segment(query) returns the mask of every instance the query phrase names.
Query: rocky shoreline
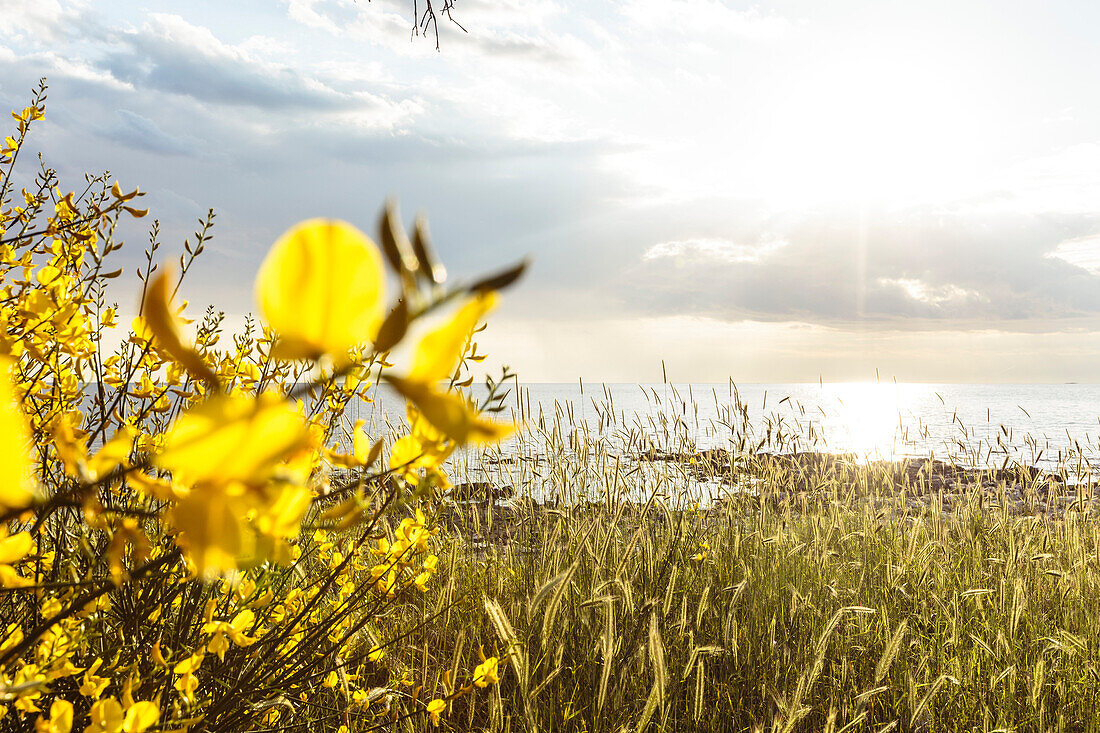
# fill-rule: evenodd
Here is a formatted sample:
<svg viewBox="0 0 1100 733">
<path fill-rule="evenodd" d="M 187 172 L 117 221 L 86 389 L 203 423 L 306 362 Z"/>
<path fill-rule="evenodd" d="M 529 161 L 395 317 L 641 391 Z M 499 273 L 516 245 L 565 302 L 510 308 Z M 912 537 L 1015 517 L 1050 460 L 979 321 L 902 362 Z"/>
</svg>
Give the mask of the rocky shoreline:
<svg viewBox="0 0 1100 733">
<path fill-rule="evenodd" d="M 932 458 L 909 458 L 892 461 L 861 462 L 853 455 L 818 452 L 761 453 L 742 456 L 723 449 L 708 449 L 695 452 L 646 451 L 632 457 L 640 463 L 674 464 L 693 480 L 719 486 L 721 494 L 693 511 L 716 517 L 729 512 L 752 512 L 766 505 L 779 508 L 798 503 L 816 505 L 838 501 L 861 501 L 877 510 L 901 510 L 914 517 L 936 512 L 944 515 L 975 507 L 985 512 L 1004 511 L 1011 515 L 1062 519 L 1069 512 L 1100 516 L 1100 481 L 1076 481 L 1070 476 L 1024 465 L 982 469 L 967 467 Z M 552 501 L 539 502 L 508 485 L 485 481 L 458 483 L 446 491 L 436 520 L 445 530 L 462 534 L 476 546 L 508 544 L 520 523 L 542 520 L 550 512 L 581 511 L 601 505 L 562 506 Z M 350 471 L 343 481 L 359 480 Z"/>
<path fill-rule="evenodd" d="M 740 490 L 720 499 L 719 503 L 745 503 L 746 498 L 737 493 L 755 494 L 751 487 L 764 483 L 787 488 L 769 493 L 767 500 L 777 502 L 800 497 L 817 496 L 824 498 L 866 497 L 877 504 L 886 504 L 902 497 L 911 509 L 930 509 L 935 505 L 945 511 L 975 504 L 990 510 L 1005 506 L 1010 513 L 1020 515 L 1043 514 L 1061 516 L 1068 510 L 1100 514 L 1100 480 L 1073 481 L 1063 473 L 1045 471 L 1035 466 L 1015 465 L 998 468 L 971 468 L 932 458 L 906 458 L 893 461 L 861 462 L 853 455 L 817 452 L 763 453 L 742 457 L 723 449 L 708 449 L 693 453 L 648 451 L 639 455 L 638 459 L 647 462 L 669 462 L 681 465 L 695 480 L 716 482 Z"/>
</svg>

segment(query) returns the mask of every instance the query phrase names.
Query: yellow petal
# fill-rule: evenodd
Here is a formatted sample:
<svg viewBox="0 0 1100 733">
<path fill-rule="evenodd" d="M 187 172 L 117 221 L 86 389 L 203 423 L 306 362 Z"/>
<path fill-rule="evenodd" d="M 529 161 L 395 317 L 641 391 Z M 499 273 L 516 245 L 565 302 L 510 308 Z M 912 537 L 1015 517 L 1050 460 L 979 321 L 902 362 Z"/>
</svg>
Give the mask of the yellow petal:
<svg viewBox="0 0 1100 733">
<path fill-rule="evenodd" d="M 463 348 L 484 315 L 495 306 L 497 297 L 495 292 L 490 291 L 477 294 L 459 310 L 449 322 L 425 335 L 417 345 L 413 366 L 406 379 L 433 384 L 450 376 L 461 357 Z"/>
<path fill-rule="evenodd" d="M 173 526 L 181 532 L 177 540 L 195 566 L 199 576 L 209 576 L 236 568 L 238 557 L 246 555 L 248 528 L 244 526 L 244 510 L 238 497 L 230 497 L 220 490 L 194 492 L 181 500 L 170 512 L 170 519 Z"/>
<path fill-rule="evenodd" d="M 262 484 L 268 480 L 280 462 L 291 458 L 309 444 L 310 436 L 306 422 L 290 404 L 272 395 L 261 395 L 258 399 L 237 394 L 216 396 L 181 415 L 166 436 L 163 451 L 153 459 L 156 466 L 171 471 L 176 482 L 191 485 L 198 483 L 225 484 L 236 482 L 252 485 Z"/>
<path fill-rule="evenodd" d="M 305 487 L 291 484 L 285 484 L 271 505 L 261 510 L 256 520 L 256 526 L 259 531 L 272 537 L 283 538 L 295 538 L 299 532 L 302 519 L 309 507 L 314 493 Z"/>
<path fill-rule="evenodd" d="M 203 651 L 199 650 L 194 653 L 177 664 L 173 669 L 174 673 L 179 675 L 188 674 L 192 674 L 197 671 L 201 666 L 205 655 Z"/>
<path fill-rule="evenodd" d="M 384 274 L 381 256 L 375 244 L 356 228 L 342 221 L 315 219 L 303 222 L 290 229 L 275 243 L 261 267 L 256 280 L 256 294 L 260 309 L 268 324 L 280 337 L 272 354 L 278 358 L 294 359 L 317 358 L 326 353 L 342 360 L 348 349 L 374 339 L 383 314 Z"/>
<path fill-rule="evenodd" d="M 132 449 L 133 443 L 137 432 L 131 426 L 126 426 L 119 430 L 115 434 L 96 454 L 88 463 L 88 467 L 94 476 L 103 477 L 119 466 L 126 462 Z"/>
<path fill-rule="evenodd" d="M 368 461 L 372 445 L 364 430 L 365 421 L 361 420 L 357 420 L 353 429 L 353 449 L 352 453 L 360 465 L 365 465 Z"/>
<path fill-rule="evenodd" d="M 140 491 L 144 494 L 162 501 L 166 501 L 176 499 L 177 495 L 171 482 L 153 477 L 141 472 L 131 472 L 127 478 L 129 484 Z"/>
<path fill-rule="evenodd" d="M 171 306 L 169 286 L 170 270 L 166 269 L 150 283 L 143 306 L 142 313 L 144 323 L 153 334 L 157 345 L 182 366 L 194 377 L 203 380 L 215 388 L 219 385 L 216 375 L 192 346 L 184 342 L 181 332 L 179 319 Z"/>
<path fill-rule="evenodd" d="M 13 567 L 6 565 L 0 565 L 0 588 L 21 588 L 34 585 L 34 580 L 30 578 L 26 578 L 20 575 Z"/>
<path fill-rule="evenodd" d="M 122 726 L 123 733 L 141 733 L 158 722 L 160 715 L 159 707 L 154 702 L 146 701 L 140 701 L 127 709 Z"/>
<path fill-rule="evenodd" d="M 460 395 L 450 392 L 439 392 L 422 382 L 388 376 L 387 380 L 408 400 L 415 404 L 423 418 L 457 444 L 498 442 L 516 430 L 514 425 L 484 420 Z"/>
<path fill-rule="evenodd" d="M 64 700 L 58 699 L 51 704 L 48 726 L 44 729 L 49 733 L 70 733 L 73 720 L 73 708 L 72 704 Z"/>
<path fill-rule="evenodd" d="M 239 612 L 234 618 L 230 624 L 235 631 L 242 632 L 251 627 L 255 621 L 255 614 L 250 610 L 246 609 Z"/>
<path fill-rule="evenodd" d="M 59 269 L 51 265 L 45 265 L 38 271 L 36 279 L 42 285 L 48 285 L 59 277 L 61 273 Z"/>
<path fill-rule="evenodd" d="M 0 565 L 10 565 L 17 562 L 29 553 L 33 546 L 33 537 L 27 532 L 20 532 L 12 536 L 0 537 Z"/>
<path fill-rule="evenodd" d="M 425 453 L 425 449 L 413 435 L 406 435 L 397 440 L 391 449 L 390 464 L 390 469 L 398 469 L 406 467 L 415 468 L 416 463 Z"/>
<path fill-rule="evenodd" d="M 84 433 L 73 424 L 82 418 L 79 414 L 63 413 L 57 417 L 52 426 L 52 435 L 54 448 L 66 471 L 72 476 L 80 478 L 87 478 L 87 452 Z"/>
<path fill-rule="evenodd" d="M 96 733 L 102 732 L 107 733 L 118 733 L 122 728 L 124 718 L 121 705 L 115 698 L 104 698 L 93 705 L 90 712 L 91 721 L 92 725 L 85 729 L 85 733 L 92 731 Z"/>
<path fill-rule="evenodd" d="M 0 423 L 0 511 L 11 509 L 21 509 L 30 505 L 33 498 L 28 470 L 29 464 L 27 449 L 29 438 L 25 417 L 19 408 L 10 377 L 12 363 L 10 359 L 0 357 Z"/>
</svg>

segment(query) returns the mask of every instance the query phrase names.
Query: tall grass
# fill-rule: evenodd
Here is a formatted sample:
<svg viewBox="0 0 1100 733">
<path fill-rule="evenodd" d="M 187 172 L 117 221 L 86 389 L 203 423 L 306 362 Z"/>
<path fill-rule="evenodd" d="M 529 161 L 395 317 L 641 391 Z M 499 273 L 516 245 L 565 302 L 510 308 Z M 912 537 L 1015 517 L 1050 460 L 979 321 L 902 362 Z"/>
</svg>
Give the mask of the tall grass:
<svg viewBox="0 0 1100 733">
<path fill-rule="evenodd" d="M 757 452 L 755 437 L 731 430 L 732 460 L 710 471 L 725 490 L 714 502 L 695 507 L 699 469 L 693 445 L 677 441 L 675 428 L 619 430 L 615 442 L 588 430 L 563 409 L 534 420 L 527 444 L 514 446 L 515 461 L 470 462 L 469 473 L 515 482 L 520 493 L 507 508 L 472 502 L 454 507 L 440 554 L 449 569 L 439 604 L 455 603 L 420 640 L 425 672 L 454 666 L 480 646 L 510 661 L 500 686 L 488 696 L 456 702 L 448 722 L 460 728 L 609 731 L 631 730 L 1091 730 L 1100 728 L 1100 533 L 1089 501 L 1078 501 L 1063 513 L 1041 511 L 1045 495 L 1065 488 L 1031 471 L 969 473 L 957 487 L 938 491 L 897 465 L 777 460 L 773 454 L 799 448 L 796 436 L 782 436 Z M 643 434 L 661 437 L 679 460 L 636 461 Z M 1018 491 L 1031 512 L 1010 497 Z"/>
</svg>

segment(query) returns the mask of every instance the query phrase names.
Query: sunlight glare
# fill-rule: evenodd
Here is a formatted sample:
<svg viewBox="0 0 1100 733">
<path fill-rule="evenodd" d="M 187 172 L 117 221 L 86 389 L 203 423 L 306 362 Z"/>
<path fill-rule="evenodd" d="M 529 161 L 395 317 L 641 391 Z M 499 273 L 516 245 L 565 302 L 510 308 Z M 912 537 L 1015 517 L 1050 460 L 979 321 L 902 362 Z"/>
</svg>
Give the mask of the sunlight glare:
<svg viewBox="0 0 1100 733">
<path fill-rule="evenodd" d="M 855 454 L 860 461 L 887 460 L 894 458 L 899 450 L 899 427 L 902 406 L 897 385 L 868 382 L 830 385 L 825 387 L 837 400 L 837 418 L 842 427 L 843 443 L 835 445 L 835 449 Z"/>
</svg>

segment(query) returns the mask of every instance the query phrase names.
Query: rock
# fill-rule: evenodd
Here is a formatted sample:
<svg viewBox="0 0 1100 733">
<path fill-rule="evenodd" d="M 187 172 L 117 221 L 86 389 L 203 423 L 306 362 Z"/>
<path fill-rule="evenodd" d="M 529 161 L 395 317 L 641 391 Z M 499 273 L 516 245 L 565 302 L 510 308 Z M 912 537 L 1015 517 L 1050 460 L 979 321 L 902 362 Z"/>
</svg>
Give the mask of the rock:
<svg viewBox="0 0 1100 733">
<path fill-rule="evenodd" d="M 490 482 L 467 482 L 454 485 L 449 493 L 449 497 L 456 501 L 496 502 L 514 496 L 514 488 L 509 485 L 498 488 Z"/>
</svg>

